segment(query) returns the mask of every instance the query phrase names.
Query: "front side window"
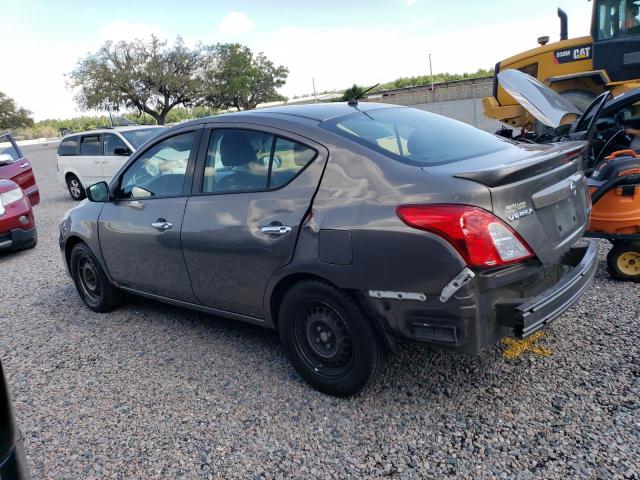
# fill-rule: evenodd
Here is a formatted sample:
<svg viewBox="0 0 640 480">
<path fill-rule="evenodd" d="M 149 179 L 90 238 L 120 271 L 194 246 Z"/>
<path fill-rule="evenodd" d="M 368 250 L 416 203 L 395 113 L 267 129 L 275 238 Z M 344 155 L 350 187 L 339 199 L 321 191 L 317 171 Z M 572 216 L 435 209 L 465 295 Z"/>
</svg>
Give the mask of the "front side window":
<svg viewBox="0 0 640 480">
<path fill-rule="evenodd" d="M 602 40 L 636 34 L 640 34 L 640 0 L 599 0 L 597 7 L 597 12 L 598 16 L 597 23 L 597 39 Z"/>
<path fill-rule="evenodd" d="M 0 135 L 0 164 L 12 162 L 17 160 L 20 158 L 20 154 L 13 143 L 11 139 L 8 135 Z"/>
<path fill-rule="evenodd" d="M 189 157 L 193 148 L 195 133 L 193 131 L 167 138 L 154 145 L 141 154 L 129 167 L 123 175 L 120 184 L 119 198 L 143 198 L 163 196 L 175 196 L 182 195 Z"/>
<path fill-rule="evenodd" d="M 129 149 L 122 139 L 118 136 L 114 134 L 104 134 L 104 156 L 111 156 L 118 155 L 114 152 L 117 148 L 122 149 L 128 151 Z"/>
<path fill-rule="evenodd" d="M 58 156 L 70 156 L 78 154 L 78 143 L 79 137 L 71 137 L 63 140 L 60 144 L 58 151 Z"/>
<path fill-rule="evenodd" d="M 450 163 L 503 150 L 511 147 L 508 142 L 493 135 L 461 122 L 413 108 L 393 107 L 376 110 L 360 111 L 323 122 L 321 126 L 348 139 L 352 140 L 393 159 L 417 166 L 432 166 Z"/>
<path fill-rule="evenodd" d="M 94 136 L 83 136 L 81 140 L 80 149 L 80 155 L 85 156 L 91 156 L 100 155 L 100 138 L 99 134 Z"/>
</svg>

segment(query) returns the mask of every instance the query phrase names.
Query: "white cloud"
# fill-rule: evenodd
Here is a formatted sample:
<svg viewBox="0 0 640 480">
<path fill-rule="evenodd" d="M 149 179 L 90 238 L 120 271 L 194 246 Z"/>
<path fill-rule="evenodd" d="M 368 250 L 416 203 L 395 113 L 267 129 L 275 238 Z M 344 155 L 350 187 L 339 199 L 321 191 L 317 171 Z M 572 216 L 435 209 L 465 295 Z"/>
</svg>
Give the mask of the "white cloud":
<svg viewBox="0 0 640 480">
<path fill-rule="evenodd" d="M 254 23 L 248 16 L 241 12 L 233 11 L 224 17 L 220 23 L 219 28 L 220 33 L 224 35 L 239 35 L 248 32 L 254 28 Z"/>
<path fill-rule="evenodd" d="M 541 35 L 552 35 L 552 41 L 557 40 L 557 22 L 551 15 L 492 25 L 483 25 L 473 29 L 453 30 L 443 34 L 430 33 L 423 26 L 409 24 L 383 30 L 372 28 L 306 28 L 294 26 L 279 29 L 257 38 L 250 45 L 254 51 L 263 51 L 272 60 L 289 68 L 290 73 L 286 84 L 281 90 L 284 95 L 291 96 L 312 92 L 311 78 L 315 77 L 316 91 L 345 88 L 352 84 L 367 85 L 393 80 L 398 77 L 428 74 L 429 69 L 428 52 L 432 52 L 434 73 L 442 72 L 459 73 L 475 71 L 479 68 L 491 68 L 498 61 L 525 50 L 537 47 L 536 38 Z M 588 11 L 582 18 L 575 17 L 574 25 L 583 25 L 582 31 L 571 31 L 574 36 L 587 34 L 589 15 Z"/>
<path fill-rule="evenodd" d="M 107 24 L 100 30 L 100 37 L 102 41 L 130 41 L 138 39 L 146 40 L 147 39 L 154 35 L 160 38 L 165 38 L 159 26 L 139 22 L 115 21 Z"/>
<path fill-rule="evenodd" d="M 405 3 L 407 7 L 409 7 L 413 6 L 416 2 L 416 0 L 405 0 Z"/>
</svg>

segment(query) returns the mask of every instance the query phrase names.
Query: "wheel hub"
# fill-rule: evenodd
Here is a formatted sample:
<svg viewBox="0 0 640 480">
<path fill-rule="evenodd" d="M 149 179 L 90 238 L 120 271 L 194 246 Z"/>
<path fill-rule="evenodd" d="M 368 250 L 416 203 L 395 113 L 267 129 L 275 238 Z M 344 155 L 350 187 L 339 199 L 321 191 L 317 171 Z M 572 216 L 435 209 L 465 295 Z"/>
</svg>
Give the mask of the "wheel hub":
<svg viewBox="0 0 640 480">
<path fill-rule="evenodd" d="M 617 265 L 620 271 L 626 275 L 633 276 L 640 275 L 640 253 L 631 251 L 623 253 L 619 256 L 617 261 Z"/>
<path fill-rule="evenodd" d="M 83 256 L 78 263 L 78 276 L 82 289 L 86 296 L 95 299 L 100 295 L 100 291 L 97 272 L 95 266 L 91 260 Z"/>
<path fill-rule="evenodd" d="M 308 345 L 313 361 L 321 366 L 336 367 L 344 366 L 350 359 L 352 345 L 348 329 L 339 314 L 332 308 L 327 305 L 313 305 L 308 309 L 304 318 L 305 343 Z"/>
</svg>

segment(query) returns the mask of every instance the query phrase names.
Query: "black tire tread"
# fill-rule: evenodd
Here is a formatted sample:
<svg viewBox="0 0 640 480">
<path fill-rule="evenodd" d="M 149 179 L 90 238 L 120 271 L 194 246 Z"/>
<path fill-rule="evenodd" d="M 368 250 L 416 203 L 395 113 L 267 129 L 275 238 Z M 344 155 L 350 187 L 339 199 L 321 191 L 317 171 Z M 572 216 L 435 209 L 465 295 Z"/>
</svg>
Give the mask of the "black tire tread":
<svg viewBox="0 0 640 480">
<path fill-rule="evenodd" d="M 636 276 L 629 276 L 620 271 L 617 266 L 617 260 L 620 255 L 631 250 L 635 251 L 640 254 L 640 242 L 617 241 L 607 255 L 607 270 L 610 276 L 617 280 L 626 281 L 630 281 L 640 283 L 640 275 Z"/>
<path fill-rule="evenodd" d="M 385 353 L 384 342 L 372 323 L 367 317 L 362 307 L 353 295 L 321 280 L 309 279 L 293 285 L 284 295 L 279 311 L 279 330 L 281 341 L 289 358 L 295 369 L 300 375 L 304 379 L 315 388 L 321 392 L 340 397 L 350 396 L 371 386 L 377 379 L 383 370 Z M 284 307 L 291 297 L 306 290 L 326 291 L 327 296 L 337 298 L 341 304 L 339 308 L 347 311 L 354 321 L 365 327 L 360 338 L 366 346 L 366 350 L 371 352 L 371 368 L 365 381 L 361 383 L 343 383 L 331 385 L 324 382 L 318 382 L 311 378 L 300 368 L 299 363 L 291 351 L 296 349 L 289 348 L 287 343 L 286 320 L 282 318 L 282 313 L 287 310 Z"/>
<path fill-rule="evenodd" d="M 107 312 L 116 308 L 122 304 L 124 300 L 124 293 L 113 286 L 104 272 L 100 263 L 86 243 L 80 242 L 73 247 L 69 259 L 70 270 L 77 290 L 84 303 L 92 310 L 101 313 Z M 76 260 L 81 254 L 87 255 L 94 264 L 100 278 L 102 290 L 102 298 L 97 305 L 90 304 L 83 295 L 79 284 L 79 280 L 76 276 L 74 265 Z"/>
</svg>

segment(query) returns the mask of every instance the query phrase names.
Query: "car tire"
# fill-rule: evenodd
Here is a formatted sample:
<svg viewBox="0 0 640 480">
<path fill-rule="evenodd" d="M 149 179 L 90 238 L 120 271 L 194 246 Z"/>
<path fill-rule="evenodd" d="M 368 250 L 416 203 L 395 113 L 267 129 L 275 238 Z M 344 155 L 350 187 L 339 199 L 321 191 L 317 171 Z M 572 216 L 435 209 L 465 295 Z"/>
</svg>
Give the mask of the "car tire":
<svg viewBox="0 0 640 480">
<path fill-rule="evenodd" d="M 75 175 L 71 174 L 67 178 L 67 184 L 68 190 L 70 195 L 74 200 L 79 201 L 85 198 L 86 194 L 85 190 L 80 181 Z"/>
<path fill-rule="evenodd" d="M 381 372 L 384 362 L 384 345 L 382 339 L 366 316 L 362 308 L 352 295 L 324 282 L 316 280 L 305 280 L 296 284 L 286 292 L 280 305 L 278 316 L 278 326 L 281 341 L 286 354 L 298 374 L 313 387 L 321 392 L 336 396 L 348 396 L 356 393 L 374 382 Z"/>
<path fill-rule="evenodd" d="M 617 241 L 607 255 L 607 269 L 610 275 L 615 279 L 640 283 L 640 242 L 629 242 Z"/>
<path fill-rule="evenodd" d="M 117 307 L 123 302 L 124 296 L 122 292 L 111 285 L 99 262 L 93 253 L 87 245 L 83 243 L 79 243 L 73 247 L 69 261 L 71 275 L 74 281 L 77 290 L 85 304 L 92 310 L 98 312 L 107 312 Z"/>
</svg>

